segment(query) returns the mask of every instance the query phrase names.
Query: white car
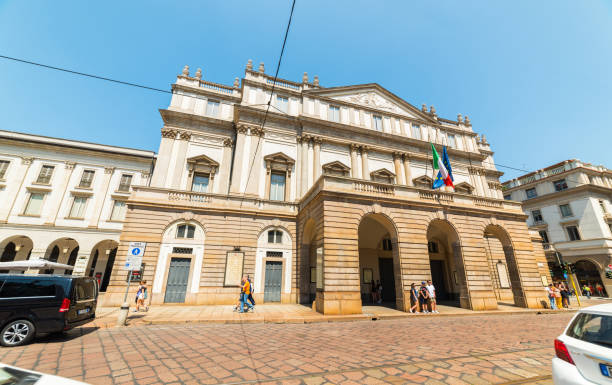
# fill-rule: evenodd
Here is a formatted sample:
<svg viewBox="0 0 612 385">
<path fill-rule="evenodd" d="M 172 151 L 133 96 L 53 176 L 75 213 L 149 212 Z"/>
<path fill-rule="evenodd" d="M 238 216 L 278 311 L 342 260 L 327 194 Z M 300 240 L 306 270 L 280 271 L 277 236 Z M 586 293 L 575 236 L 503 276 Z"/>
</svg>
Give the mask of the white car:
<svg viewBox="0 0 612 385">
<path fill-rule="evenodd" d="M 583 308 L 574 316 L 565 330 L 554 342 L 556 356 L 552 363 L 552 375 L 554 384 L 559 385 L 592 384 L 612 384 L 612 303 Z"/>
<path fill-rule="evenodd" d="M 5 385 L 87 385 L 85 383 L 57 376 L 44 374 L 39 372 L 36 372 L 2 364 L 0 364 L 0 384 Z"/>
</svg>

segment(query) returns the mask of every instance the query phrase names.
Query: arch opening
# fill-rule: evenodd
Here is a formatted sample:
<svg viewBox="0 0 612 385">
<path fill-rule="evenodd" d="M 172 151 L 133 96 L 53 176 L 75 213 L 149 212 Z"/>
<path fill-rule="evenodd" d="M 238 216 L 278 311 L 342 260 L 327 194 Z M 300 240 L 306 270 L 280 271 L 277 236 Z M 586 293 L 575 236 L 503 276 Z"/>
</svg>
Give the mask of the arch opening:
<svg viewBox="0 0 612 385">
<path fill-rule="evenodd" d="M 300 242 L 300 250 L 299 254 L 300 258 L 298 265 L 299 267 L 296 271 L 298 275 L 300 292 L 299 295 L 299 301 L 303 304 L 312 304 L 316 298 L 316 289 L 317 269 L 316 258 L 317 238 L 315 221 L 310 217 L 305 223 Z"/>
<path fill-rule="evenodd" d="M 523 307 L 527 307 L 526 301 L 511 240 L 509 235 L 504 228 L 498 225 L 489 225 L 484 228 L 483 236 L 488 265 L 495 295 L 498 303 Z"/>
<path fill-rule="evenodd" d="M 436 300 L 438 304 L 457 307 L 471 308 L 471 303 L 468 291 L 464 265 L 460 241 L 457 231 L 447 220 L 435 219 L 428 225 L 427 234 L 428 249 L 431 277 L 432 282 L 436 290 Z"/>
<path fill-rule="evenodd" d="M 586 285 L 591 288 L 591 294 L 597 296 L 608 297 L 609 295 L 604 284 L 603 283 L 600 272 L 596 264 L 589 260 L 584 259 L 578 261 L 574 264 L 575 274 L 581 290 Z"/>
<path fill-rule="evenodd" d="M 14 236 L 3 240 L 0 244 L 0 262 L 24 261 L 29 259 L 33 248 L 33 242 L 28 236 Z M 21 270 L 15 270 L 11 271 L 7 270 L 0 270 L 0 273 L 6 273 L 19 274 L 24 272 Z"/>
<path fill-rule="evenodd" d="M 403 288 L 399 258 L 398 235 L 393 222 L 386 215 L 375 213 L 365 215 L 361 220 L 358 229 L 359 273 L 359 283 L 362 305 L 380 305 L 404 311 Z"/>
<path fill-rule="evenodd" d="M 97 281 L 101 292 L 105 292 L 108 286 L 116 255 L 118 246 L 118 242 L 111 240 L 105 240 L 97 243 L 93 248 L 87 265 L 86 274 L 91 277 L 94 277 Z"/>
<path fill-rule="evenodd" d="M 79 243 L 74 239 L 65 237 L 58 239 L 52 242 L 47 248 L 44 259 L 54 262 L 74 266 L 76 262 L 79 250 Z M 43 271 L 46 274 L 72 274 L 73 269 L 48 269 Z"/>
</svg>

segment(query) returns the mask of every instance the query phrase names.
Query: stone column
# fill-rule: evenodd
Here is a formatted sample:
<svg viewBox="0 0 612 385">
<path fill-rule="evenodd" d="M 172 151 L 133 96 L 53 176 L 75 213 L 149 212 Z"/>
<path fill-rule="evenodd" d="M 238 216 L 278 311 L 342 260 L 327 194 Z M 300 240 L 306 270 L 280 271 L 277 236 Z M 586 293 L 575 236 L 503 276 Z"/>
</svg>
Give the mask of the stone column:
<svg viewBox="0 0 612 385">
<path fill-rule="evenodd" d="M 307 183 L 308 187 L 307 189 L 311 187 L 314 183 L 314 180 L 312 179 L 313 173 L 312 167 L 314 163 L 314 144 L 313 139 L 311 136 L 311 140 L 308 141 L 307 154 L 307 163 L 306 161 L 307 169 Z"/>
<path fill-rule="evenodd" d="M 222 161 L 219 168 L 219 190 L 213 192 L 222 194 L 226 194 L 228 192 L 229 182 L 229 177 L 231 162 L 232 148 L 234 144 L 232 139 L 228 138 L 223 140 Z"/>
<path fill-rule="evenodd" d="M 313 161 L 313 183 L 316 182 L 319 177 L 321 173 L 320 152 L 322 140 L 320 137 L 316 137 L 314 138 L 313 139 L 314 152 Z"/>
<path fill-rule="evenodd" d="M 476 191 L 476 195 L 480 196 L 484 196 L 484 192 L 481 184 L 481 180 L 478 175 L 478 171 L 476 168 L 470 167 L 468 169 L 471 183 L 474 187 Z"/>
<path fill-rule="evenodd" d="M 485 173 L 485 170 L 479 170 L 480 178 L 481 179 L 483 188 L 484 196 L 489 197 L 491 196 L 488 184 Z"/>
<path fill-rule="evenodd" d="M 409 154 L 405 153 L 404 155 L 403 153 L 403 161 L 406 185 L 411 186 L 413 186 L 413 182 L 412 179 L 410 161 Z"/>
<path fill-rule="evenodd" d="M 104 178 L 102 183 L 102 187 L 98 192 L 104 192 L 104 196 L 99 196 L 95 202 L 94 212 L 94 216 L 92 217 L 88 226 L 91 227 L 97 227 L 100 220 L 101 219 L 102 209 L 108 195 L 108 191 L 112 175 L 115 169 L 114 167 L 104 167 Z"/>
<path fill-rule="evenodd" d="M 56 220 L 63 203 L 66 196 L 70 179 L 74 171 L 74 168 L 76 164 L 75 162 L 70 162 L 66 161 L 65 164 L 65 168 L 66 172 L 64 173 L 64 177 L 62 181 L 60 189 L 62 193 L 61 197 L 58 203 L 58 206 L 53 216 L 46 224 L 54 224 Z"/>
<path fill-rule="evenodd" d="M 156 163 L 151 182 L 151 187 L 165 187 L 165 182 L 168 175 L 168 169 L 170 164 L 170 160 L 173 155 L 172 150 L 178 131 L 165 128 L 161 130 L 161 138 L 158 155 L 156 161 Z"/>
<path fill-rule="evenodd" d="M 302 160 L 300 165 L 301 169 L 301 173 L 300 177 L 301 181 L 301 190 L 300 195 L 303 196 L 308 190 L 308 149 L 310 138 L 308 135 L 303 135 L 301 143 Z"/>
<path fill-rule="evenodd" d="M 295 168 L 296 189 L 295 190 L 295 200 L 299 200 L 301 196 L 301 175 L 302 167 L 301 169 L 302 159 L 302 152 L 301 148 L 302 138 L 299 136 L 297 136 L 296 141 L 296 150 L 297 158 Z"/>
<path fill-rule="evenodd" d="M 249 165 L 249 169 L 246 170 L 247 185 L 246 186 L 246 194 L 257 196 L 259 195 L 260 173 L 262 167 L 263 139 L 265 132 L 263 129 L 257 128 L 251 128 L 251 155 L 250 159 L 253 159 L 253 163 Z"/>
<path fill-rule="evenodd" d="M 176 152 L 172 154 L 176 159 L 175 167 L 172 173 L 172 180 L 170 188 L 175 189 L 181 189 L 181 185 L 183 173 L 186 169 L 186 159 L 188 147 L 189 142 L 191 137 L 191 132 L 184 131 L 179 134 L 180 143 L 179 141 Z"/>
<path fill-rule="evenodd" d="M 401 153 L 397 152 L 393 152 L 393 159 L 396 177 L 396 184 L 404 185 L 405 184 L 404 175 L 402 168 L 401 161 L 402 161 L 402 157 Z"/>
<path fill-rule="evenodd" d="M 236 147 L 234 155 L 234 165 L 232 174 L 232 178 L 230 182 L 230 192 L 238 194 L 240 191 L 241 181 L 243 170 L 242 171 L 243 166 L 244 152 L 246 136 L 248 129 L 246 126 L 242 125 L 236 128 Z"/>
<path fill-rule="evenodd" d="M 361 146 L 362 160 L 362 179 L 366 180 L 370 180 L 369 168 L 368 161 L 368 147 L 366 146 Z"/>
<path fill-rule="evenodd" d="M 355 144 L 352 144 L 349 146 L 350 150 L 350 157 L 351 165 L 350 163 L 351 171 L 351 177 L 355 178 L 359 178 L 358 171 L 358 150 L 359 146 Z"/>
</svg>

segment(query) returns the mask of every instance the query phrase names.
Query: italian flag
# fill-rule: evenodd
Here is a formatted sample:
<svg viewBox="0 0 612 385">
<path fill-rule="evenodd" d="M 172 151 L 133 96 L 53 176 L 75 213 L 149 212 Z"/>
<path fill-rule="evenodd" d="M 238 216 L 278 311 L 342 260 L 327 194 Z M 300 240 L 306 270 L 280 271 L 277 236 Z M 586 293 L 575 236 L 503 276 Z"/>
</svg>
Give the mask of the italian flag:
<svg viewBox="0 0 612 385">
<path fill-rule="evenodd" d="M 438 171 L 445 185 L 454 187 L 451 177 L 447 169 L 444 164 L 443 159 L 439 156 L 432 142 L 431 145 L 433 158 L 432 159 L 434 174 L 435 176 L 435 171 Z"/>
</svg>

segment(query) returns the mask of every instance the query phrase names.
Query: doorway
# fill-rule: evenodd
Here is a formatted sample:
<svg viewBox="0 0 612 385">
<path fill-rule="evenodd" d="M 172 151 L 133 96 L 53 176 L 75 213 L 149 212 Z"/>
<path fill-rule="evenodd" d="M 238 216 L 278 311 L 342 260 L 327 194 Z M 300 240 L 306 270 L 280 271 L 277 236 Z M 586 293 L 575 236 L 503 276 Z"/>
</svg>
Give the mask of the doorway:
<svg viewBox="0 0 612 385">
<path fill-rule="evenodd" d="M 396 298 L 395 289 L 395 281 L 393 263 L 393 258 L 379 258 L 379 262 L 380 280 L 382 287 L 382 292 L 381 297 L 383 302 L 387 303 L 391 303 L 395 305 Z"/>
<path fill-rule="evenodd" d="M 446 272 L 445 265 L 443 260 L 430 260 L 430 265 L 432 282 L 436 290 L 436 299 L 440 301 L 450 301 L 454 299 L 451 293 L 447 290 L 446 281 Z"/>
<path fill-rule="evenodd" d="M 265 268 L 264 298 L 264 302 L 281 302 L 282 273 L 283 265 L 282 261 L 266 261 Z"/>
<path fill-rule="evenodd" d="M 186 291 L 188 283 L 191 258 L 171 258 L 166 287 L 164 302 L 167 303 L 184 303 L 185 301 Z"/>
</svg>

